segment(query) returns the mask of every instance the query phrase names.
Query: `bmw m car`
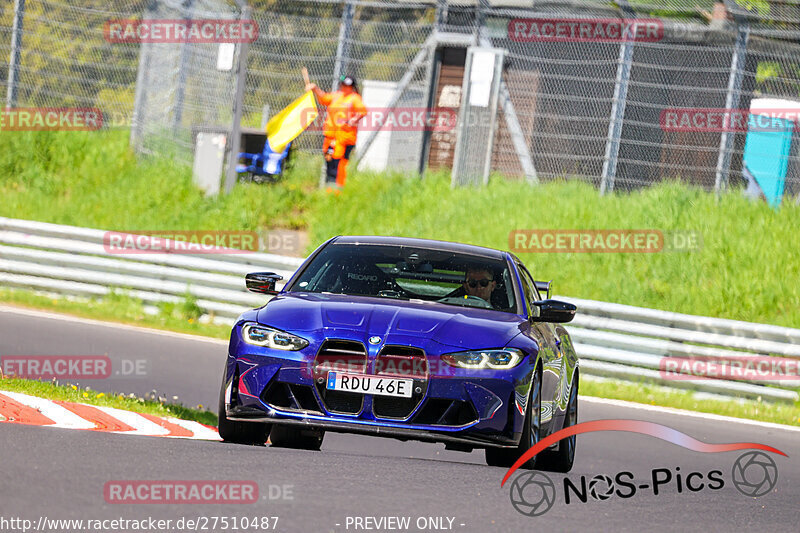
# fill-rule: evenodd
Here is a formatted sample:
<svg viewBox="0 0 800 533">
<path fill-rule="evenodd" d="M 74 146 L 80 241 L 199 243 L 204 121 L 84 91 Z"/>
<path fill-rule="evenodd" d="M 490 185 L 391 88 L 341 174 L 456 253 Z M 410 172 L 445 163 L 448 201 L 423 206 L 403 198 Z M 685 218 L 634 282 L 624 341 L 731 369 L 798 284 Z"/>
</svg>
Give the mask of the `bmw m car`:
<svg viewBox="0 0 800 533">
<path fill-rule="evenodd" d="M 543 437 L 577 422 L 578 360 L 569 335 L 562 325 L 574 317 L 576 306 L 549 298 L 549 283 L 536 281 L 517 256 L 506 252 L 469 245 L 419 239 L 348 236 L 329 239 L 309 257 L 279 292 L 275 284 L 283 278 L 273 273 L 255 273 L 245 276 L 248 289 L 274 296 L 264 307 L 245 312 L 233 327 L 219 400 L 219 431 L 223 440 L 246 444 L 264 444 L 268 436 L 273 446 L 319 450 L 327 430 L 444 443 L 448 449 L 467 451 L 483 447 L 488 465 L 508 467 Z M 573 435 L 536 456 L 524 466 L 567 472 L 573 464 L 576 443 Z"/>
</svg>

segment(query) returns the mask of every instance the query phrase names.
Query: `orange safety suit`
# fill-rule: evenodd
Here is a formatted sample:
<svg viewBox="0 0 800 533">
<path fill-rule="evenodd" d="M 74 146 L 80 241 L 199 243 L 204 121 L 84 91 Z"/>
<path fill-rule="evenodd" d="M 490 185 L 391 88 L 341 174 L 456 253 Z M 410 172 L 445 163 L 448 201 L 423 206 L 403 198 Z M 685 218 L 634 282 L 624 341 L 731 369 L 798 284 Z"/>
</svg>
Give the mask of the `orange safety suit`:
<svg viewBox="0 0 800 533">
<path fill-rule="evenodd" d="M 329 181 L 335 181 L 339 187 L 343 187 L 346 180 L 346 171 L 351 151 L 356 144 L 357 136 L 357 126 L 349 124 L 350 120 L 356 117 L 360 118 L 367 114 L 367 109 L 364 105 L 360 95 L 356 91 L 346 95 L 340 91 L 325 93 L 319 96 L 319 102 L 327 107 L 327 115 L 323 129 L 324 138 L 323 145 L 323 153 L 327 155 L 332 145 L 333 147 L 332 153 L 328 164 L 327 176 Z"/>
</svg>

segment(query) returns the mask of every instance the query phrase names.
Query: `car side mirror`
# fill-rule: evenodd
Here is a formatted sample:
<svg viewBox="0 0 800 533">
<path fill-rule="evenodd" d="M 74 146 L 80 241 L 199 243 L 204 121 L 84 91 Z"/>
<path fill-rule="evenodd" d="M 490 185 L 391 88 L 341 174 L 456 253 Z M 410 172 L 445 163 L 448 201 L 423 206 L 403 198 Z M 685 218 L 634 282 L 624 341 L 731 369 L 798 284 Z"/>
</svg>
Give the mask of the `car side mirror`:
<svg viewBox="0 0 800 533">
<path fill-rule="evenodd" d="M 247 289 L 252 292 L 267 294 L 279 294 L 275 287 L 277 282 L 283 279 L 283 276 L 270 272 L 258 272 L 247 274 L 245 280 Z"/>
<path fill-rule="evenodd" d="M 539 316 L 535 317 L 530 317 L 532 321 L 542 322 L 565 323 L 572 321 L 577 310 L 577 306 L 573 304 L 556 300 L 548 299 L 532 303 L 539 308 Z"/>
<path fill-rule="evenodd" d="M 536 288 L 540 294 L 545 294 L 546 299 L 550 299 L 551 295 L 552 285 L 553 280 L 548 281 L 534 281 Z"/>
</svg>

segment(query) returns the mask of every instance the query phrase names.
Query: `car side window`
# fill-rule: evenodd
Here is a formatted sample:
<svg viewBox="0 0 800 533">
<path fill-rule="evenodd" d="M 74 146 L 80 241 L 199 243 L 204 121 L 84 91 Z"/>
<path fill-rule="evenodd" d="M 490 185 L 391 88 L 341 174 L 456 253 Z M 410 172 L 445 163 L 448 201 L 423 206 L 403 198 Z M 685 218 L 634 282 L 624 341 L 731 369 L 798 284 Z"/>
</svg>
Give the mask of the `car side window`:
<svg viewBox="0 0 800 533">
<path fill-rule="evenodd" d="M 520 276 L 522 281 L 522 286 L 531 316 L 538 316 L 539 311 L 538 307 L 533 305 L 534 302 L 539 300 L 539 296 L 534 283 L 528 271 L 522 264 L 518 263 L 517 266 L 520 272 Z"/>
</svg>

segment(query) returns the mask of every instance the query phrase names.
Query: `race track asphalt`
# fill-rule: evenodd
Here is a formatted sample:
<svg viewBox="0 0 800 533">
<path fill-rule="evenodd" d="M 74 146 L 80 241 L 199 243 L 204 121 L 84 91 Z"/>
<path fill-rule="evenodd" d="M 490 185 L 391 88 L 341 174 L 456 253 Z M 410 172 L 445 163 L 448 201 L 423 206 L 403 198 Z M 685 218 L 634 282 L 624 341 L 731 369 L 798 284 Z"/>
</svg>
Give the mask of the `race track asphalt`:
<svg viewBox="0 0 800 533">
<path fill-rule="evenodd" d="M 777 482 L 769 493 L 756 498 L 745 496 L 734 486 L 733 464 L 744 452 L 700 453 L 645 435 L 615 432 L 579 435 L 575 466 L 568 475 L 545 473 L 555 486 L 553 506 L 539 517 L 522 516 L 509 501 L 512 486 L 520 471 L 501 489 L 505 469 L 485 466 L 482 452 L 464 453 L 446 450 L 440 445 L 328 433 L 320 453 L 214 442 L 145 437 L 0 423 L 0 530 L 4 519 L 23 518 L 37 524 L 40 517 L 51 519 L 171 519 L 173 532 L 178 518 L 279 516 L 276 532 L 402 531 L 797 531 L 800 518 L 800 432 L 583 400 L 580 404 L 580 421 L 599 419 L 635 419 L 661 423 L 707 443 L 758 442 L 780 449 L 790 457 L 768 454 L 777 466 Z M 113 375 L 108 379 L 84 382 L 97 390 L 175 395 L 188 405 L 215 405 L 226 347 L 225 343 L 66 319 L 0 307 L 0 355 L 108 355 L 119 369 L 122 360 L 146 360 L 144 376 Z M 125 480 L 245 480 L 257 482 L 261 501 L 251 504 L 108 504 L 102 491 L 106 482 Z M 637 491 L 625 499 L 617 493 L 601 500 L 608 486 L 600 477 L 595 483 L 596 498 L 588 490 L 585 504 L 574 496 L 566 504 L 564 478 L 579 488 L 583 479 L 589 488 L 595 476 L 614 476 L 629 471 Z M 688 491 L 685 480 L 694 471 L 694 487 L 716 469 L 723 487 Z M 369 518 L 408 517 L 409 529 L 376 528 Z M 751 487 L 761 484 L 760 470 L 752 467 L 744 472 Z M 668 469 L 673 479 L 653 493 L 653 471 L 663 479 Z M 530 485 L 523 493 L 527 501 L 540 494 Z M 631 491 L 616 482 L 614 487 L 627 496 Z M 683 482 L 679 493 L 677 483 L 679 473 Z"/>
</svg>

